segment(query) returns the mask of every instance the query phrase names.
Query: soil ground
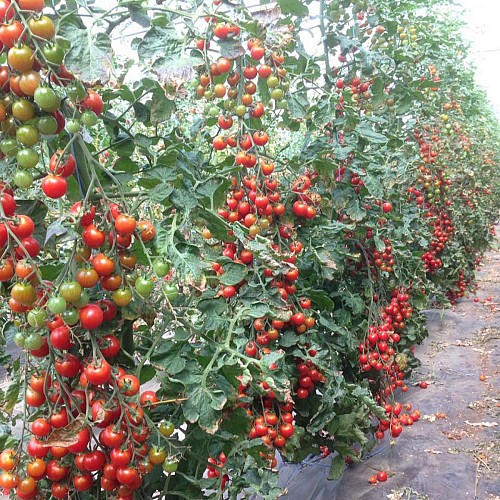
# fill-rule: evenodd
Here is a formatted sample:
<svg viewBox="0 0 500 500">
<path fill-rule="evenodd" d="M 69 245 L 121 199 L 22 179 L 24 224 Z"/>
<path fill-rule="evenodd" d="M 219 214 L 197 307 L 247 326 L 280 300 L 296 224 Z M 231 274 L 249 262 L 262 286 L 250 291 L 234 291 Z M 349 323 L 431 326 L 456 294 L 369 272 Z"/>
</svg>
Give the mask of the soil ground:
<svg viewBox="0 0 500 500">
<path fill-rule="evenodd" d="M 368 459 L 361 463 L 349 466 L 339 481 L 327 481 L 330 458 L 322 460 L 314 459 L 306 463 L 284 465 L 280 472 L 281 484 L 287 488 L 286 500 L 376 500 L 380 499 L 401 500 L 469 500 L 500 500 L 500 363 L 500 250 L 486 253 L 482 269 L 478 274 L 478 302 L 474 302 L 472 297 L 462 299 L 454 309 L 427 311 L 429 336 L 422 345 L 416 348 L 416 355 L 422 361 L 409 383 L 410 389 L 400 400 L 410 403 L 422 412 L 422 418 L 410 428 L 406 427 L 394 444 L 386 437 Z M 386 470 L 389 476 L 387 482 L 373 485 L 367 480 L 379 470 Z M 428 382 L 428 389 L 421 389 L 417 383 L 423 380 Z M 481 375 L 487 376 L 484 381 L 479 380 Z"/>
</svg>

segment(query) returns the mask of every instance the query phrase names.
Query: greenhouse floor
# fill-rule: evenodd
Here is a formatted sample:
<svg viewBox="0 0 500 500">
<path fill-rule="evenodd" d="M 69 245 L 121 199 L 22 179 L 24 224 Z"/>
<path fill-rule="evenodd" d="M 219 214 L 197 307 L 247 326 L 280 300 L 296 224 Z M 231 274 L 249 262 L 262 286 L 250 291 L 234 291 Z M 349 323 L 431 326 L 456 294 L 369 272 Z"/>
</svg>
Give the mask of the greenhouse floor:
<svg viewBox="0 0 500 500">
<path fill-rule="evenodd" d="M 340 480 L 327 481 L 331 458 L 309 460 L 304 463 L 283 465 L 280 471 L 280 484 L 287 489 L 283 498 L 289 500 L 350 500 L 359 499 L 424 500 L 472 499 L 485 500 L 500 499 L 500 250 L 486 253 L 482 269 L 478 274 L 478 303 L 471 298 L 461 300 L 454 309 L 427 311 L 429 335 L 423 345 L 417 347 L 416 353 L 422 364 L 415 372 L 408 384 L 410 389 L 401 399 L 421 411 L 422 418 L 411 427 L 405 427 L 400 437 L 392 443 L 387 436 L 364 462 L 349 466 Z M 374 485 L 369 483 L 369 477 L 381 470 L 387 471 L 388 481 Z M 429 382 L 426 389 L 419 388 L 418 383 L 423 380 Z"/>
</svg>

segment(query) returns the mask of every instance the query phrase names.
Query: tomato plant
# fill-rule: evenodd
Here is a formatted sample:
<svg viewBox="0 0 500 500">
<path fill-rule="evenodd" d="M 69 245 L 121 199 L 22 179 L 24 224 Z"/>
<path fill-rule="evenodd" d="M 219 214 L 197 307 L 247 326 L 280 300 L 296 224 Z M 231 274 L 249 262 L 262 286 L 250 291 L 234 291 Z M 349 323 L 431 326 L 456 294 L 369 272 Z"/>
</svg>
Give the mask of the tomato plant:
<svg viewBox="0 0 500 500">
<path fill-rule="evenodd" d="M 13 341 L 19 349 L 14 358 L 1 354 L 14 382 L 1 396 L 1 424 L 7 423 L 19 396 L 28 404 L 20 418 L 33 435 L 25 444 L 9 436 L 0 457 L 0 486 L 19 498 L 68 498 L 85 491 L 93 498 L 131 498 L 138 489 L 144 497 L 183 495 L 190 498 L 233 496 L 250 491 L 269 499 L 278 497 L 277 457 L 298 462 L 311 453 L 335 454 L 330 477 L 339 476 L 348 461 L 359 460 L 376 440 L 408 434 L 420 411 L 397 401 L 416 362 L 412 348 L 427 335 L 422 309 L 436 301 L 449 306 L 475 290 L 474 271 L 492 240 L 499 201 L 497 123 L 462 56 L 467 51 L 456 29 L 433 8 L 437 1 L 403 0 L 395 10 L 393 0 L 323 1 L 313 9 L 312 2 L 278 1 L 280 9 L 262 7 L 273 23 L 265 23 L 242 3 L 206 2 L 191 8 L 181 1 L 154 7 L 120 5 L 106 14 L 90 5 L 75 11 L 72 2 L 56 1 L 50 14 L 39 0 L 0 1 L 0 38 L 5 65 L 0 68 L 0 148 L 3 166 L 0 182 L 0 216 L 2 343 Z M 146 30 L 125 49 L 136 52 L 133 72 L 115 45 L 113 30 L 138 23 Z M 310 53 L 303 41 L 312 17 L 321 20 L 313 35 L 322 43 Z M 386 481 L 383 470 L 372 481 Z"/>
</svg>

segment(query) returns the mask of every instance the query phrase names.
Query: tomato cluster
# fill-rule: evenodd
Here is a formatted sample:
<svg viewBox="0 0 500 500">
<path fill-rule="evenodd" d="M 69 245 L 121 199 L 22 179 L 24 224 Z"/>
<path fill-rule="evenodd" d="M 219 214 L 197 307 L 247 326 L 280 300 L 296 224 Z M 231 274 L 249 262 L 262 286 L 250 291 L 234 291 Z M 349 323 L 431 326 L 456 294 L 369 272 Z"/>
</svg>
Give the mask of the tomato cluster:
<svg viewBox="0 0 500 500">
<path fill-rule="evenodd" d="M 208 479 L 217 478 L 221 476 L 221 470 L 224 466 L 227 460 L 227 458 L 223 451 L 219 455 L 218 459 L 212 458 L 214 457 L 209 457 L 208 462 L 210 465 L 207 466 L 206 472 Z M 224 491 L 229 480 L 229 474 L 223 474 L 221 484 L 221 491 Z"/>
<path fill-rule="evenodd" d="M 5 491 L 14 490 L 17 498 L 26 499 L 43 497 L 68 498 L 76 492 L 101 490 L 116 498 L 130 498 L 156 463 L 162 463 L 165 471 L 172 471 L 178 460 L 167 456 L 164 447 L 151 447 L 146 443 L 154 430 L 158 436 L 170 437 L 174 429 L 157 429 L 149 419 L 147 410 L 159 401 L 153 390 L 140 393 L 140 382 L 136 375 L 123 369 L 122 327 L 127 318 L 138 317 L 130 308 L 140 308 L 157 287 L 155 282 L 169 273 L 170 264 L 162 259 L 151 260 L 149 245 L 156 237 L 156 227 L 149 221 L 132 215 L 123 199 L 117 205 L 103 193 L 94 164 L 90 169 L 91 179 L 85 199 L 72 205 L 68 215 L 76 231 L 70 245 L 62 241 L 56 248 L 64 262 L 54 282 L 44 279 L 40 241 L 35 233 L 34 215 L 20 213 L 14 192 L 8 184 L 9 176 L 13 187 L 23 190 L 32 186 L 36 172 L 41 180 L 41 190 L 47 199 L 58 199 L 66 195 L 70 176 L 83 172 L 82 159 L 74 152 L 73 144 L 78 141 L 81 126 L 93 127 L 105 107 L 98 93 L 85 87 L 63 65 L 65 50 L 57 40 L 54 20 L 42 14 L 43 2 L 22 0 L 18 3 L 5 0 L 0 3 L 0 41 L 9 65 L 0 68 L 1 101 L 0 106 L 1 137 L 0 148 L 12 173 L 1 183 L 0 279 L 9 298 L 8 305 L 17 331 L 12 339 L 26 354 L 25 420 L 30 436 L 26 449 L 4 450 L 1 457 L 12 461 L 0 476 L 0 485 Z M 139 264 L 134 245 L 141 247 L 149 266 Z M 163 292 L 168 299 L 176 294 L 175 285 L 168 284 Z M 60 149 L 50 147 L 52 142 L 65 145 Z M 97 191 L 99 202 L 90 202 Z"/>
<path fill-rule="evenodd" d="M 40 168 L 41 148 L 44 142 L 50 142 L 65 129 L 70 133 L 77 133 L 82 125 L 91 127 L 98 122 L 97 116 L 103 112 L 103 101 L 95 91 L 86 89 L 63 64 L 67 47 L 63 47 L 56 38 L 55 22 L 48 16 L 41 13 L 44 6 L 39 2 L 12 2 L 5 0 L 0 7 L 0 18 L 6 22 L 0 28 L 0 41 L 2 50 L 7 56 L 8 65 L 0 67 L 0 122 L 1 126 L 0 145 L 1 154 L 14 164 L 16 168 L 11 180 L 17 187 L 25 189 L 31 186 Z M 65 195 L 67 191 L 67 178 L 74 173 L 75 167 L 69 159 L 68 148 L 51 162 L 41 181 L 42 192 L 48 197 L 56 199 Z"/>
<path fill-rule="evenodd" d="M 119 336 L 121 314 L 132 301 L 141 301 L 153 292 L 154 280 L 136 274 L 137 256 L 129 250 L 135 238 L 144 244 L 155 238 L 155 227 L 148 221 L 138 221 L 115 204 L 83 207 L 79 201 L 72 210 L 81 232 L 68 262 L 67 271 L 55 284 L 44 279 L 35 259 L 41 247 L 32 236 L 34 225 L 31 217 L 15 214 L 16 202 L 6 187 L 2 194 L 2 206 L 8 222 L 0 224 L 4 251 L 0 278 L 10 289 L 9 305 L 19 329 L 13 340 L 25 350 L 30 360 L 31 374 L 25 395 L 29 416 L 31 436 L 26 452 L 7 450 L 2 453 L 15 456 L 15 467 L 4 472 L 0 478 L 0 486 L 6 490 L 16 488 L 18 498 L 34 498 L 46 491 L 47 485 L 54 498 L 66 498 L 74 491 L 88 491 L 98 484 L 103 491 L 115 492 L 119 498 L 132 498 L 132 492 L 142 484 L 142 478 L 157 463 L 164 463 L 165 471 L 177 462 L 169 458 L 165 467 L 166 453 L 164 449 L 149 448 L 146 442 L 151 434 L 151 426 L 144 411 L 159 401 L 153 390 L 140 393 L 140 380 L 114 362 L 123 350 Z M 158 276 L 165 276 L 170 268 L 166 262 L 157 259 L 153 265 Z M 63 167 L 71 170 L 74 159 L 70 156 Z M 168 437 L 173 431 L 160 428 L 160 433 Z"/>
<path fill-rule="evenodd" d="M 405 321 L 411 318 L 413 310 L 409 302 L 410 298 L 409 292 L 396 288 L 392 293 L 390 304 L 381 308 L 380 317 L 383 323 L 378 326 L 374 325 L 370 326 L 366 340 L 358 347 L 360 369 L 369 375 L 373 390 L 379 404 L 383 405 L 387 413 L 392 415 L 392 421 L 380 420 L 376 438 L 383 439 L 385 431 L 390 428 L 392 437 L 398 437 L 402 430 L 401 425 L 406 425 L 406 417 L 399 418 L 402 407 L 401 403 L 396 403 L 394 413 L 391 404 L 385 401 L 393 397 L 394 393 L 399 387 L 404 393 L 408 389 L 404 382 L 404 373 L 407 361 L 405 356 L 398 353 L 397 345 L 400 341 L 406 327 Z M 372 374 L 379 372 L 379 376 L 375 378 Z"/>
</svg>

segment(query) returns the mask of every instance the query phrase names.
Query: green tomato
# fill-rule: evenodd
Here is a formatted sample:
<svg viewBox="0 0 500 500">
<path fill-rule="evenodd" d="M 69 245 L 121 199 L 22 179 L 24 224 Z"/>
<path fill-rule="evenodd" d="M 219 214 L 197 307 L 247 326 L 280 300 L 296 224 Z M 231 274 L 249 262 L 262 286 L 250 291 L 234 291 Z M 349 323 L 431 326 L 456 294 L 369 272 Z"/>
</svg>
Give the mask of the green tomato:
<svg viewBox="0 0 500 500">
<path fill-rule="evenodd" d="M 209 117 L 216 117 L 219 115 L 220 111 L 218 107 L 216 106 L 212 106 L 208 109 L 207 113 Z"/>
<path fill-rule="evenodd" d="M 28 324 L 33 327 L 37 327 L 38 328 L 44 326 L 46 323 L 47 318 L 47 314 L 45 310 L 43 309 L 33 309 L 28 312 L 27 317 Z"/>
<path fill-rule="evenodd" d="M 46 135 L 52 135 L 56 133 L 58 126 L 57 121 L 54 117 L 50 116 L 41 116 L 38 120 L 36 125 L 41 134 Z"/>
<path fill-rule="evenodd" d="M 226 99 L 223 106 L 226 111 L 230 111 L 234 109 L 236 104 L 236 103 L 234 100 L 230 99 Z"/>
<path fill-rule="evenodd" d="M 89 303 L 89 295 L 87 291 L 85 290 L 83 290 L 80 297 L 78 301 L 73 302 L 73 305 L 78 308 L 79 308 L 83 307 Z"/>
<path fill-rule="evenodd" d="M 165 283 L 163 287 L 164 293 L 167 299 L 171 301 L 178 297 L 179 293 L 177 287 L 174 285 L 169 283 Z"/>
<path fill-rule="evenodd" d="M 16 137 L 19 142 L 24 145 L 29 146 L 33 146 L 38 143 L 40 138 L 40 134 L 38 130 L 34 126 L 30 125 L 23 125 L 17 129 L 16 133 Z"/>
<path fill-rule="evenodd" d="M 170 270 L 170 264 L 166 261 L 160 258 L 156 259 L 153 263 L 153 269 L 157 276 L 162 277 L 166 276 Z"/>
<path fill-rule="evenodd" d="M 22 169 L 16 171 L 13 176 L 12 179 L 14 183 L 18 188 L 23 189 L 27 189 L 33 184 L 34 178 L 31 172 Z"/>
<path fill-rule="evenodd" d="M 14 343 L 19 347 L 24 347 L 25 343 L 25 336 L 23 332 L 19 331 L 17 331 L 14 336 L 13 339 Z"/>
<path fill-rule="evenodd" d="M 82 114 L 81 119 L 81 121 L 85 126 L 90 127 L 95 126 L 98 122 L 98 118 L 96 114 L 92 111 L 86 111 Z"/>
<path fill-rule="evenodd" d="M 237 106 L 236 107 L 234 111 L 237 116 L 242 117 L 246 114 L 247 110 L 247 108 L 245 105 L 241 104 Z"/>
<path fill-rule="evenodd" d="M 33 168 L 37 165 L 39 160 L 39 156 L 37 152 L 31 148 L 24 148 L 19 150 L 16 156 L 17 161 L 22 168 L 28 169 Z"/>
<path fill-rule="evenodd" d="M 82 292 L 82 288 L 80 284 L 74 280 L 70 282 L 64 282 L 60 285 L 59 292 L 62 297 L 68 302 L 76 302 L 80 299 Z"/>
<path fill-rule="evenodd" d="M 274 88 L 278 86 L 279 84 L 279 78 L 276 76 L 272 75 L 267 78 L 267 84 L 269 88 Z"/>
<path fill-rule="evenodd" d="M 163 462 L 162 466 L 164 471 L 168 473 L 172 473 L 176 471 L 178 467 L 178 461 L 174 459 L 168 458 Z"/>
<path fill-rule="evenodd" d="M 62 47 L 56 42 L 52 45 L 45 45 L 42 49 L 43 55 L 48 62 L 53 64 L 59 66 L 63 63 L 65 53 Z"/>
<path fill-rule="evenodd" d="M 31 332 L 25 339 L 24 343 L 24 347 L 28 349 L 29 350 L 35 350 L 41 348 L 43 344 L 43 338 L 41 334 L 37 332 Z"/>
<path fill-rule="evenodd" d="M 66 324 L 70 326 L 73 326 L 79 322 L 79 314 L 77 309 L 67 309 L 61 313 L 61 317 Z"/>
<path fill-rule="evenodd" d="M 277 101 L 276 102 L 276 109 L 282 109 L 284 110 L 288 109 L 288 101 L 285 99 L 281 99 Z"/>
<path fill-rule="evenodd" d="M 271 97 L 275 100 L 278 100 L 282 99 L 284 95 L 284 91 L 280 88 L 274 88 L 271 93 Z"/>
<path fill-rule="evenodd" d="M 65 127 L 68 132 L 72 134 L 75 134 L 79 132 L 81 128 L 81 124 L 79 120 L 75 119 L 70 119 L 66 121 L 66 127 Z"/>
<path fill-rule="evenodd" d="M 159 428 L 159 432 L 165 437 L 170 437 L 173 433 L 175 429 L 175 426 L 173 422 L 169 421 L 162 421 L 160 424 Z"/>
<path fill-rule="evenodd" d="M 53 112 L 60 108 L 61 100 L 57 93 L 49 87 L 41 86 L 35 90 L 34 96 L 34 100 L 37 105 L 44 111 L 49 112 Z"/>
<path fill-rule="evenodd" d="M 16 140 L 17 139 L 11 138 L 9 139 L 5 139 L 0 142 L 0 149 L 4 155 L 11 157 L 16 156 L 16 155 L 18 151 L 18 144 Z"/>
<path fill-rule="evenodd" d="M 152 280 L 142 277 L 138 277 L 135 283 L 135 288 L 137 292 L 141 297 L 145 298 L 149 296 L 152 292 L 154 287 L 154 284 Z"/>
<path fill-rule="evenodd" d="M 47 303 L 47 307 L 51 313 L 56 314 L 60 314 L 64 312 L 66 310 L 67 304 L 66 300 L 61 296 L 56 296 L 50 298 Z"/>
</svg>

